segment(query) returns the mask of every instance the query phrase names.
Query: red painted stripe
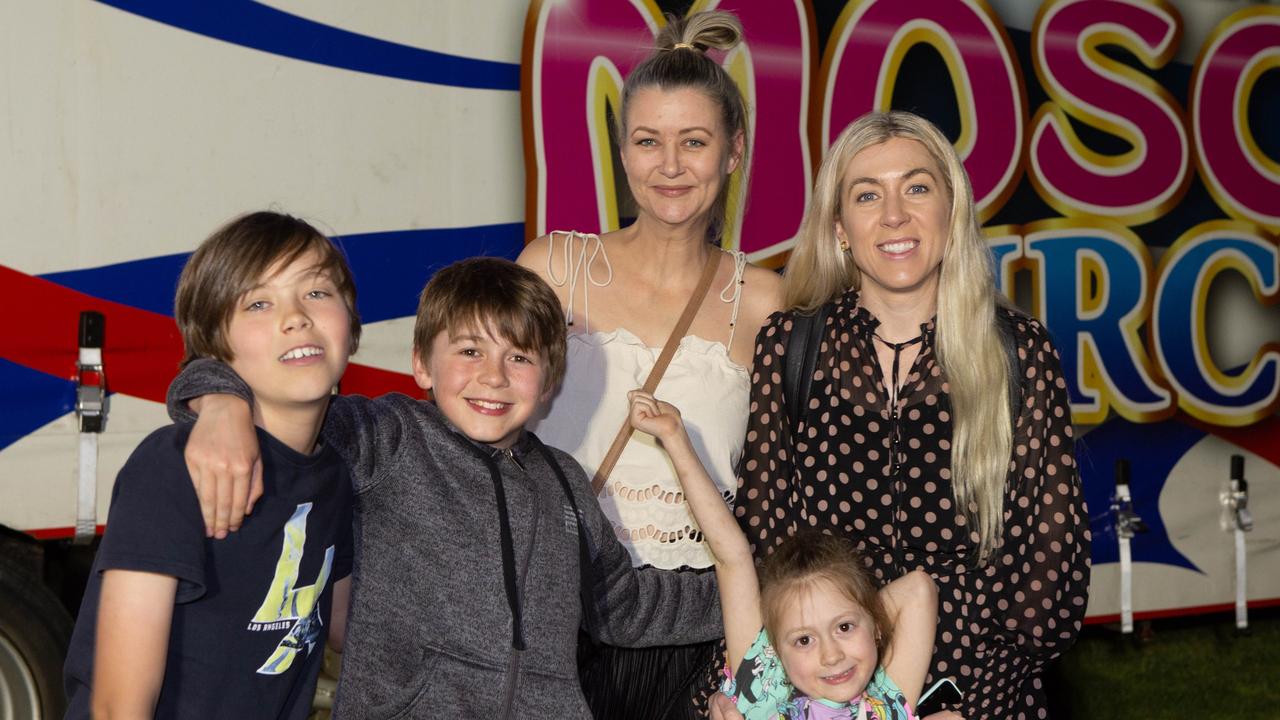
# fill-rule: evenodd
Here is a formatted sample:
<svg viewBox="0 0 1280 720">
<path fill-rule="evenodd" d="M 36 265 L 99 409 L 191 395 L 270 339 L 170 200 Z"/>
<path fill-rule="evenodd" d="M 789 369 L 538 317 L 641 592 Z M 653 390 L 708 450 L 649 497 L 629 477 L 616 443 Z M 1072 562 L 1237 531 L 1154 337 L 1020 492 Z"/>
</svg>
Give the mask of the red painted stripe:
<svg viewBox="0 0 1280 720">
<path fill-rule="evenodd" d="M 62 527 L 58 528 L 51 528 L 26 530 L 25 533 L 37 540 L 52 540 L 65 539 L 73 537 L 75 533 L 75 527 Z M 95 534 L 101 536 L 105 529 L 105 525 L 97 525 Z"/>
<path fill-rule="evenodd" d="M 1135 620 L 1147 620 L 1217 613 L 1234 613 L 1235 607 L 1234 603 L 1218 604 L 1165 609 L 1139 612 L 1134 613 Z M 1086 616 L 1085 624 L 1094 625 L 1120 622 L 1121 615 L 1117 614 Z M 1260 609 L 1280 606 L 1280 598 L 1269 598 L 1248 601 L 1247 605 L 1249 609 Z"/>
<path fill-rule="evenodd" d="M 11 310 L 0 314 L 0 357 L 56 377 L 74 379 L 78 352 L 77 332 L 80 311 L 95 310 L 106 316 L 106 327 L 103 361 L 111 390 L 162 403 L 168 383 L 176 373 L 182 353 L 182 343 L 172 318 L 93 297 L 0 265 L 0 303 Z"/>
<path fill-rule="evenodd" d="M 1184 414 L 1180 414 L 1179 419 L 1186 423 L 1224 440 L 1265 459 L 1273 465 L 1280 467 L 1280 427 L 1280 416 L 1274 415 L 1264 418 L 1253 424 L 1242 427 L 1221 427 L 1202 422 Z M 1248 478 L 1248 467 L 1244 476 Z"/>
<path fill-rule="evenodd" d="M 182 355 L 182 342 L 175 323 L 170 317 L 94 297 L 0 265 L 0 305 L 9 309 L 0 315 L 0 357 L 59 378 L 74 379 L 78 354 L 78 324 L 80 311 L 93 310 L 103 313 L 106 323 L 103 362 L 110 390 L 157 402 L 163 402 L 168 384 L 176 374 Z M 421 397 L 421 392 L 410 375 L 351 363 L 342 382 L 344 392 L 375 396 L 394 391 Z"/>
</svg>

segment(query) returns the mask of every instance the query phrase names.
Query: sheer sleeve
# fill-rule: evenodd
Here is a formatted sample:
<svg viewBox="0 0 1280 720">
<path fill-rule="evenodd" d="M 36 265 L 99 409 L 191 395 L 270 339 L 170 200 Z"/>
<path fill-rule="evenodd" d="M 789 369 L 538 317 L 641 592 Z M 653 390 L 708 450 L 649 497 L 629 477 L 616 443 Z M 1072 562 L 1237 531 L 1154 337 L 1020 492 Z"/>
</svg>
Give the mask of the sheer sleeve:
<svg viewBox="0 0 1280 720">
<path fill-rule="evenodd" d="M 1086 608 L 1090 569 L 1087 513 L 1073 453 L 1073 434 L 1067 391 L 1058 356 L 1045 328 L 1033 319 L 1020 319 L 1019 335 L 1022 399 L 1015 424 L 1002 545 L 995 560 L 994 609 L 983 613 L 996 646 L 987 648 L 978 669 L 982 676 L 977 684 L 997 691 L 985 699 L 1012 710 L 1017 688 L 1029 674 L 1037 674 L 1043 665 L 1069 648 L 1079 633 Z"/>
<path fill-rule="evenodd" d="M 780 312 L 772 315 L 757 335 L 751 381 L 749 417 L 743 452 L 739 467 L 735 514 L 756 558 L 763 557 L 793 532 L 803 512 L 803 499 L 797 484 L 792 461 L 791 429 L 788 424 L 786 405 L 783 397 L 786 342 L 791 328 L 792 314 Z"/>
</svg>

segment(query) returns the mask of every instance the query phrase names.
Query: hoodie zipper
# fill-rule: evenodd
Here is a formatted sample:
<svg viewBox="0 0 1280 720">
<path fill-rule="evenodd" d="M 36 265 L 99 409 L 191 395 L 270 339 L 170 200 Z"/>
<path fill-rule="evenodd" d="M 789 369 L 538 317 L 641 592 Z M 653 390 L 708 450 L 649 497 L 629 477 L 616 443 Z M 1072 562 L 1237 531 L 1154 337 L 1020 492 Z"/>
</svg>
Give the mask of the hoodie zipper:
<svg viewBox="0 0 1280 720">
<path fill-rule="evenodd" d="M 508 457 L 514 465 L 522 471 L 527 473 L 525 466 L 519 461 L 512 449 L 508 447 L 501 450 L 500 452 Z"/>
<path fill-rule="evenodd" d="M 513 707 L 519 672 L 523 651 L 512 647 L 507 666 L 507 670 L 502 702 L 499 717 L 504 718 L 514 718 Z"/>
<path fill-rule="evenodd" d="M 492 479 L 499 524 L 499 536 L 504 586 L 512 618 L 511 654 L 508 661 L 508 675 L 504 684 L 503 701 L 500 717 L 510 717 L 516 686 L 516 674 L 519 670 L 520 656 L 526 647 L 523 625 L 523 611 L 520 600 L 515 563 L 512 531 L 503 479 L 497 464 L 496 454 L 484 451 L 463 434 L 457 433 L 463 445 L 477 457 L 486 467 Z M 507 449 L 499 452 L 515 460 L 514 454 Z M 523 471 L 523 466 L 516 463 Z"/>
<path fill-rule="evenodd" d="M 518 681 L 523 650 L 513 644 L 510 650 L 499 715 L 502 718 L 514 718 L 513 707 Z M 527 469 L 517 458 L 513 450 L 508 447 L 500 450 L 500 454 L 504 455 L 521 471 L 527 474 Z"/>
</svg>

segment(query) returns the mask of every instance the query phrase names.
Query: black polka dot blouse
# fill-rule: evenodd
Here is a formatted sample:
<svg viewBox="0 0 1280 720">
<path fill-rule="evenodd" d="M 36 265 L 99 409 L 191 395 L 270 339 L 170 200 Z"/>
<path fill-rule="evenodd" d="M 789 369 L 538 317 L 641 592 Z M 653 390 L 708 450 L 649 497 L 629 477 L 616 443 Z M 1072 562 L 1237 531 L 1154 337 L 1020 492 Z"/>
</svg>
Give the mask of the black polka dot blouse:
<svg viewBox="0 0 1280 720">
<path fill-rule="evenodd" d="M 937 362 L 933 322 L 922 326 L 923 344 L 900 393 L 897 417 L 893 416 L 871 338 L 878 321 L 857 304 L 857 292 L 849 292 L 831 305 L 806 409 L 795 427 L 789 427 L 783 396 L 784 357 L 793 314 L 777 312 L 758 334 L 751 391 L 750 418 L 740 472 L 736 514 L 757 556 L 765 555 L 799 525 L 853 538 L 881 584 L 919 567 L 931 573 L 939 588 L 939 619 L 929 684 L 941 677 L 953 677 L 967 696 L 958 711 L 967 718 L 1049 718 L 1039 675 L 1046 662 L 1066 651 L 1078 634 L 1085 611 L 1089 578 L 1089 538 L 1087 514 L 1076 468 L 1066 385 L 1048 332 L 1038 321 L 1009 310 L 1017 344 L 1021 383 L 1003 512 L 1002 539 L 988 564 L 976 562 L 978 540 L 954 505 L 950 474 L 951 411 L 946 378 Z"/>
</svg>

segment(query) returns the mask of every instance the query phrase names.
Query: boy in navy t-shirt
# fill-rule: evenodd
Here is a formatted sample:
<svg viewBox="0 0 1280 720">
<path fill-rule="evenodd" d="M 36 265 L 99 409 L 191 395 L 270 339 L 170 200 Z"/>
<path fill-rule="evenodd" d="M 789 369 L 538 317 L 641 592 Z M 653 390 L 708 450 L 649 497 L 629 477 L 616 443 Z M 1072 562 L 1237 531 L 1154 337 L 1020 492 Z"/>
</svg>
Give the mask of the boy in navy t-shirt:
<svg viewBox="0 0 1280 720">
<path fill-rule="evenodd" d="M 183 270 L 174 311 L 186 348 L 184 364 L 201 357 L 224 360 L 255 392 L 253 414 L 263 458 L 264 496 L 236 536 L 219 542 L 209 538 L 183 456 L 191 425 L 177 424 L 157 430 L 141 443 L 119 474 L 113 493 L 109 520 L 74 631 L 65 671 L 70 717 L 305 718 L 309 714 L 326 638 L 340 645 L 351 588 L 351 485 L 346 467 L 331 448 L 317 446 L 318 433 L 332 393 L 361 334 L 351 274 L 338 248 L 306 222 L 279 213 L 257 212 L 232 221 L 202 243 Z"/>
</svg>

